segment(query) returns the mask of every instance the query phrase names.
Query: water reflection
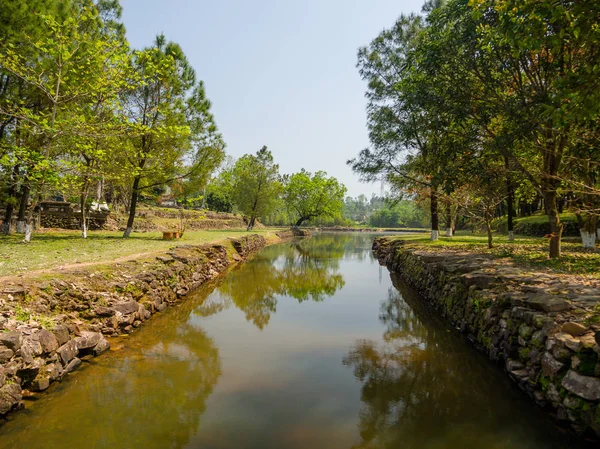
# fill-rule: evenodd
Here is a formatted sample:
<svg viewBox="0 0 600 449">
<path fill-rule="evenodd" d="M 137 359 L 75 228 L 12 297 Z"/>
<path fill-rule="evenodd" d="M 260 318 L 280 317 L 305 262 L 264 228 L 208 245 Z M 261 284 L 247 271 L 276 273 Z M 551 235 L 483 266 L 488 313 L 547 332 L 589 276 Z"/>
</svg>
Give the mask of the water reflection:
<svg viewBox="0 0 600 449">
<path fill-rule="evenodd" d="M 556 433 L 542 417 L 538 410 L 531 407 L 498 370 L 493 369 L 485 358 L 477 354 L 443 324 L 403 283 L 397 276 L 392 276 L 394 287 L 390 288 L 387 300 L 382 304 L 380 320 L 385 326 L 382 342 L 359 340 L 344 359 L 343 364 L 352 368 L 355 376 L 362 384 L 361 393 L 362 407 L 359 418 L 360 444 L 352 447 L 365 449 L 378 448 L 459 448 L 463 449 L 502 448 L 564 447 L 564 441 L 548 446 L 544 429 Z"/>
<path fill-rule="evenodd" d="M 251 263 L 230 274 L 218 289 L 219 298 L 208 298 L 205 313 L 211 310 L 218 310 L 225 307 L 230 301 L 246 314 L 246 319 L 261 329 L 267 325 L 272 314 L 276 312 L 278 297 L 285 296 L 293 298 L 300 302 L 308 300 L 322 301 L 342 288 L 345 283 L 343 277 L 339 272 L 339 259 L 345 255 L 347 239 L 341 239 L 334 236 L 319 236 L 319 239 L 311 239 L 268 248 Z"/>
<path fill-rule="evenodd" d="M 221 363 L 218 350 L 213 340 L 188 320 L 193 304 L 185 304 L 167 311 L 164 319 L 154 322 L 152 331 L 126 338 L 126 342 L 113 341 L 113 346 L 118 349 L 109 356 L 96 359 L 67 381 L 53 386 L 53 393 L 28 406 L 27 410 L 16 414 L 1 429 L 0 448 L 116 448 L 175 449 L 186 447 L 197 430 L 199 417 L 204 413 L 207 401 L 221 374 Z M 57 411 L 53 412 L 51 404 L 58 404 Z M 27 423 L 26 429 L 19 428 L 19 423 Z M 117 350 L 124 344 L 128 345 L 126 350 Z"/>
<path fill-rule="evenodd" d="M 95 360 L 64 382 L 51 387 L 54 391 L 14 416 L 0 430 L 0 449 L 116 448 L 147 449 L 224 449 L 239 448 L 266 449 L 360 448 L 445 449 L 538 449 L 576 447 L 558 443 L 536 408 L 508 383 L 503 375 L 447 328 L 394 278 L 394 289 L 386 272 L 377 283 L 379 264 L 369 259 L 372 235 L 329 235 L 268 248 L 252 261 L 188 297 L 185 301 L 153 317 L 143 328 L 113 346 L 123 348 Z"/>
</svg>

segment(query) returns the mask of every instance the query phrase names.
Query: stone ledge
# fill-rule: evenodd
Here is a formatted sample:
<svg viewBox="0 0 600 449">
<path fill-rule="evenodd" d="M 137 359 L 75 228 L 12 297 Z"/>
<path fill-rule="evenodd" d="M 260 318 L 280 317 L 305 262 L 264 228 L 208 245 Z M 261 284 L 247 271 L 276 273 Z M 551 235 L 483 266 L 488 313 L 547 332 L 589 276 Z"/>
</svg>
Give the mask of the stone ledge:
<svg viewBox="0 0 600 449">
<path fill-rule="evenodd" d="M 600 305 L 598 285 L 586 285 L 578 278 L 569 279 L 546 272 L 528 272 L 507 259 L 497 259 L 485 254 L 424 247 L 395 238 L 381 237 L 374 241 L 373 252 L 382 264 L 403 277 L 415 290 L 492 359 L 502 364 L 511 378 L 535 401 L 561 421 L 569 424 L 576 433 L 600 441 L 600 327 L 597 323 Z"/>
<path fill-rule="evenodd" d="M 228 271 L 233 262 L 247 259 L 266 246 L 267 242 L 264 237 L 255 234 L 232 240 L 229 247 L 219 244 L 197 246 L 181 245 L 149 261 L 134 261 L 114 265 L 102 273 L 86 271 L 66 274 L 46 282 L 31 280 L 18 284 L 0 285 L 0 417 L 23 407 L 23 398 L 34 396 L 79 367 L 83 362 L 108 350 L 111 345 L 105 337 L 131 333 L 154 314 L 182 299 L 192 290 Z M 33 321 L 32 316 L 44 318 L 44 322 Z"/>
</svg>

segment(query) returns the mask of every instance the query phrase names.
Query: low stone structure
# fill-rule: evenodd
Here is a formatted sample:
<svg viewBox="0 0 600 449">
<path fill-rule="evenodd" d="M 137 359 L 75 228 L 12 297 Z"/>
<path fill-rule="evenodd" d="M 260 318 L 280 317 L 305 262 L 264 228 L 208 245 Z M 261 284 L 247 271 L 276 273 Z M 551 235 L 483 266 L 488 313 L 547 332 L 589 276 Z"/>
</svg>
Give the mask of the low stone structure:
<svg viewBox="0 0 600 449">
<path fill-rule="evenodd" d="M 501 363 L 508 374 L 531 398 L 579 434 L 595 440 L 600 440 L 600 286 L 598 281 L 563 277 L 546 272 L 531 272 L 516 266 L 510 259 L 496 259 L 485 254 L 428 247 L 408 243 L 396 238 L 383 237 L 375 240 L 373 250 L 378 259 L 392 271 L 398 273 L 427 301 L 442 313 L 450 322 L 493 360 Z"/>
<path fill-rule="evenodd" d="M 66 274 L 47 282 L 34 281 L 12 282 L 0 286 L 0 417 L 23 406 L 22 397 L 47 389 L 52 382 L 59 380 L 79 367 L 81 363 L 109 349 L 110 343 L 105 337 L 132 332 L 155 313 L 163 310 L 187 295 L 192 290 L 226 272 L 235 261 L 247 258 L 266 246 L 266 239 L 258 234 L 231 240 L 232 245 L 217 244 L 200 246 L 181 245 L 150 260 L 132 261 L 115 265 L 107 272 L 82 271 Z"/>
<path fill-rule="evenodd" d="M 74 210 L 70 203 L 54 201 L 46 201 L 39 204 L 40 215 L 39 213 L 40 227 L 45 228 L 52 228 L 76 230 L 81 229 L 81 217 L 79 212 Z M 89 210 L 87 213 L 87 222 L 89 230 L 98 230 L 103 228 L 109 214 L 109 211 L 97 211 Z"/>
</svg>

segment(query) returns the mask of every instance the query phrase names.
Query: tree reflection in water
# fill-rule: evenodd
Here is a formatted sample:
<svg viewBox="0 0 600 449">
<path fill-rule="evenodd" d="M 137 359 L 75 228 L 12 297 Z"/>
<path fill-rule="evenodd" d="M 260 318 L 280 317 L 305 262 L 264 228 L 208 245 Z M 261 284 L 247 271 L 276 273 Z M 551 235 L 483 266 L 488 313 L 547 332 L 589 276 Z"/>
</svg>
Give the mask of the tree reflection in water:
<svg viewBox="0 0 600 449">
<path fill-rule="evenodd" d="M 206 409 L 206 403 L 221 374 L 221 363 L 218 350 L 213 340 L 188 319 L 195 304 L 184 302 L 152 322 L 152 327 L 127 338 L 127 349 L 114 352 L 111 356 L 99 358 L 66 382 L 53 386 L 54 392 L 28 408 L 25 412 L 28 416 L 15 416 L 14 426 L 10 421 L 3 427 L 0 447 L 37 449 L 72 448 L 116 448 L 177 449 L 188 446 L 197 430 L 199 419 Z M 19 432 L 19 421 L 27 418 L 28 432 Z M 121 345 L 117 340 L 112 345 L 116 347 Z M 51 403 L 52 411 L 47 410 Z"/>
<path fill-rule="evenodd" d="M 225 279 L 218 289 L 221 303 L 225 304 L 229 300 L 246 315 L 246 319 L 262 329 L 268 324 L 271 314 L 275 312 L 279 296 L 289 296 L 301 302 L 309 300 L 322 301 L 333 294 L 344 286 L 344 280 L 339 271 L 339 259 L 344 257 L 348 240 L 332 235 L 271 247 L 265 250 L 250 264 L 243 266 Z M 212 298 L 208 298 L 209 308 L 215 308 Z"/>
<path fill-rule="evenodd" d="M 540 431 L 531 429 L 532 416 L 541 422 L 537 429 L 550 429 L 550 424 L 542 421 L 540 413 L 520 395 L 499 371 L 492 367 L 486 359 L 465 344 L 461 337 L 448 330 L 419 299 L 414 296 L 396 276 L 392 277 L 395 288 L 390 288 L 388 298 L 382 305 L 380 319 L 385 326 L 382 344 L 366 340 L 358 341 L 343 360 L 343 364 L 353 368 L 355 377 L 362 383 L 361 393 L 362 409 L 359 416 L 359 429 L 361 441 L 355 448 L 453 448 L 469 449 L 549 447 L 532 445 L 531 433 Z"/>
</svg>

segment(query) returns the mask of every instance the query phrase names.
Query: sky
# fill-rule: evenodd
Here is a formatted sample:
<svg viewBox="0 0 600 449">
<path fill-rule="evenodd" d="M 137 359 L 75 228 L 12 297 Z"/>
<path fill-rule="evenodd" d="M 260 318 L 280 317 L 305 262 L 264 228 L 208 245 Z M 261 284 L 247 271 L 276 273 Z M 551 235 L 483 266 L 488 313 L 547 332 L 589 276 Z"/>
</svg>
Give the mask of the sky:
<svg viewBox="0 0 600 449">
<path fill-rule="evenodd" d="M 120 0 L 128 38 L 133 48 L 149 47 L 157 34 L 163 33 L 167 39 L 179 43 L 205 86 L 217 124 L 227 145 L 226 152 L 236 158 L 248 153 L 254 153 L 265 145 L 271 150 L 282 174 L 298 172 L 302 167 L 312 172 L 322 170 L 337 178 L 346 185 L 350 196 L 380 194 L 380 184 L 363 184 L 345 163 L 369 145 L 366 123 L 366 83 L 360 78 L 356 65 L 358 48 L 367 44 L 384 29 L 391 27 L 400 14 L 420 10 L 423 0 L 179 0 Z"/>
</svg>

